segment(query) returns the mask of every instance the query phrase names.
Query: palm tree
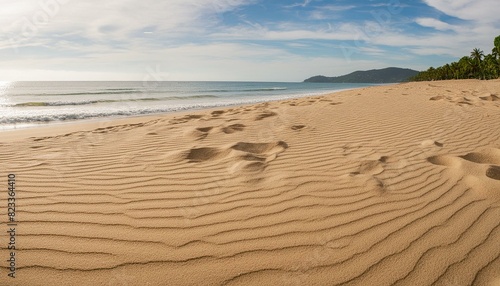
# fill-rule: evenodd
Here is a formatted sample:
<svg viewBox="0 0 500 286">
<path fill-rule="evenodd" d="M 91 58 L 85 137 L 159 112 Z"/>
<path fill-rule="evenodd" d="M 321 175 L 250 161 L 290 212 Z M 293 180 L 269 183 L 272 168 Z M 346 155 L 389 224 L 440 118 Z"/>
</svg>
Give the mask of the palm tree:
<svg viewBox="0 0 500 286">
<path fill-rule="evenodd" d="M 461 76 L 459 77 L 462 79 L 467 79 L 471 77 L 472 69 L 471 61 L 469 57 L 464 56 L 459 60 L 460 72 Z"/>
<path fill-rule="evenodd" d="M 500 77 L 500 36 L 497 36 L 494 40 L 494 47 L 492 50 L 492 54 L 496 71 L 497 77 Z"/>
<path fill-rule="evenodd" d="M 472 52 L 470 57 L 472 61 L 473 67 L 474 76 L 479 78 L 484 79 L 484 71 L 482 65 L 482 59 L 484 56 L 484 52 L 481 50 L 477 48 L 474 48 Z"/>
<path fill-rule="evenodd" d="M 459 79 L 460 73 L 460 67 L 459 63 L 455 62 L 452 62 L 450 66 L 451 72 L 454 80 L 455 79 Z"/>
<path fill-rule="evenodd" d="M 484 70 L 486 78 L 487 79 L 495 79 L 499 77 L 498 61 L 497 60 L 493 55 L 489 54 L 484 58 L 483 62 Z"/>
<path fill-rule="evenodd" d="M 471 58 L 473 58 L 475 60 L 480 62 L 484 56 L 484 52 L 481 50 L 477 48 L 474 48 L 472 52 L 471 53 Z"/>
<path fill-rule="evenodd" d="M 448 80 L 448 79 L 452 79 L 453 77 L 451 67 L 449 64 L 445 64 L 443 67 L 444 77 L 443 79 Z"/>
<path fill-rule="evenodd" d="M 492 55 L 493 55 L 495 59 L 499 59 L 500 57 L 500 36 L 497 36 L 494 40 L 494 47 L 492 51 Z"/>
<path fill-rule="evenodd" d="M 500 78 L 500 36 L 497 36 L 494 41 L 494 47 L 491 54 L 485 55 L 483 51 L 477 48 L 474 48 L 470 55 L 462 57 L 458 62 L 454 62 L 450 64 L 446 64 L 440 67 L 431 67 L 427 70 L 421 72 L 412 78 L 413 81 L 434 80 L 459 79 L 477 78 L 480 79 L 489 79 Z"/>
</svg>

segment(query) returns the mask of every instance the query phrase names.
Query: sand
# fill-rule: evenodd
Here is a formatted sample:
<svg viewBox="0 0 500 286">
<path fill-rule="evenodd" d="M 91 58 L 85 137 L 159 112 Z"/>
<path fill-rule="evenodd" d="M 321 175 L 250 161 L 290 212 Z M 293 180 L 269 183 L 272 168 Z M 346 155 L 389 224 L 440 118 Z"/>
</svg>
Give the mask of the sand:
<svg viewBox="0 0 500 286">
<path fill-rule="evenodd" d="M 487 81 L 465 80 L 412 83 L 358 89 L 329 95 L 186 113 L 0 133 L 0 171 L 5 191 L 1 192 L 1 285 L 404 285 L 500 285 L 500 80 Z M 6 209 L 8 172 L 16 174 L 16 279 L 8 278 L 8 233 Z"/>
</svg>

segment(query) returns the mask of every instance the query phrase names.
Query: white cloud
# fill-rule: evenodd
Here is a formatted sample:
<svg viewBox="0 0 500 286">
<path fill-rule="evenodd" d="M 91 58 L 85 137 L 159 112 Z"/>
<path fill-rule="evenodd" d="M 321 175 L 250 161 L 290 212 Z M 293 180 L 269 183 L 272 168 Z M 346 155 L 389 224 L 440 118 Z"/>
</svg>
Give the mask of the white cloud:
<svg viewBox="0 0 500 286">
<path fill-rule="evenodd" d="M 134 81 L 141 80 L 141 76 L 145 75 L 138 73 L 138 74 L 119 72 L 81 71 L 77 71 L 69 69 L 67 70 L 41 69 L 35 69 L 31 68 L 28 74 L 25 69 L 0 69 L 0 77 L 7 81 L 34 81 L 41 80 L 39 81 L 52 80 L 79 80 L 84 79 L 90 81 L 115 80 L 125 80 Z"/>
<path fill-rule="evenodd" d="M 91 59 L 87 58 L 60 57 L 50 61 L 51 69 L 47 69 L 45 59 L 29 58 L 22 61 L 16 60 L 16 69 L 0 69 L 0 77 L 4 80 L 69 80 L 83 78 L 90 80 L 141 80 L 149 75 L 150 70 L 158 70 L 162 80 L 226 80 L 287 81 L 301 81 L 308 77 L 319 74 L 332 75 L 339 75 L 351 72 L 356 69 L 369 69 L 374 67 L 384 67 L 384 63 L 374 60 L 349 60 L 343 57 L 314 56 L 310 57 L 296 55 L 278 48 L 272 48 L 260 45 L 246 44 L 213 43 L 204 45 L 188 44 L 169 48 L 153 50 L 137 50 L 120 53 L 95 53 Z M 26 73 L 25 69 L 30 69 L 30 73 Z M 79 67 L 76 71 L 71 67 Z"/>
<path fill-rule="evenodd" d="M 352 9 L 356 7 L 352 5 L 325 5 L 311 11 L 309 15 L 309 18 L 314 20 L 335 19 L 339 17 L 340 17 L 339 12 L 347 11 Z"/>
<path fill-rule="evenodd" d="M 302 25 L 297 25 L 294 23 L 281 23 L 272 28 L 264 27 L 259 25 L 239 26 L 229 28 L 223 32 L 217 32 L 212 34 L 213 37 L 219 39 L 261 40 L 282 41 L 305 40 L 359 40 L 363 31 L 363 26 L 348 23 L 340 24 L 334 27 L 327 25 L 311 27 L 308 29 L 304 29 Z"/>
<path fill-rule="evenodd" d="M 500 7 L 500 1 L 496 0 L 423 0 L 426 4 L 448 15 L 467 20 L 473 20 L 479 22 L 487 22 L 485 23 L 493 22 L 498 24 Z"/>
<path fill-rule="evenodd" d="M 286 8 L 304 7 L 308 6 L 313 0 L 304 0 L 304 2 L 300 3 L 301 2 L 297 3 L 296 3 L 289 5 L 283 6 Z"/>
<path fill-rule="evenodd" d="M 482 49 L 487 53 L 491 50 L 493 38 L 498 35 L 498 29 L 500 26 L 500 19 L 497 12 L 500 11 L 500 1 L 496 0 L 424 0 L 425 3 L 447 15 L 465 20 L 452 25 L 434 18 L 422 17 L 415 19 L 416 23 L 422 26 L 435 29 L 437 31 L 417 36 L 405 33 L 396 33 L 392 32 L 386 33 L 379 37 L 373 38 L 371 42 L 375 44 L 383 44 L 395 47 L 399 47 L 413 54 L 421 56 L 436 55 L 441 55 L 452 56 L 457 59 L 463 56 L 469 55 L 471 50 L 476 47 Z"/>
<path fill-rule="evenodd" d="M 410 48 L 406 50 L 413 52 L 411 53 L 419 55 L 427 56 L 434 55 L 432 56 L 439 55 L 450 55 L 451 52 L 449 48 L 435 47 L 419 47 L 415 48 Z"/>
<path fill-rule="evenodd" d="M 466 20 L 454 25 L 423 15 L 415 20 L 419 25 L 437 30 L 418 36 L 394 23 L 398 19 L 391 17 L 381 23 L 368 14 L 364 21 L 345 18 L 327 21 L 355 7 L 348 5 L 329 5 L 319 1 L 313 4 L 311 0 L 298 0 L 294 7 L 313 6 L 303 10 L 312 11 L 309 18 L 324 22 L 283 20 L 279 22 L 260 21 L 248 14 L 240 18 L 240 25 L 224 26 L 224 12 L 239 10 L 242 6 L 260 2 L 257 0 L 110 0 L 106 1 L 88 0 L 32 0 L 14 1 L 0 0 L 0 30 L 3 36 L 0 40 L 0 58 L 3 68 L 0 72 L 0 79 L 80 79 L 130 79 L 141 80 L 148 66 L 160 65 L 170 80 L 298 80 L 316 74 L 337 75 L 358 69 L 419 64 L 414 59 L 420 55 L 444 55 L 460 57 L 469 53 L 475 46 L 489 52 L 493 37 L 497 35 L 500 21 L 496 15 L 499 0 L 455 1 L 425 0 L 428 4 L 446 14 Z M 341 50 L 341 46 L 354 53 L 348 61 Z M 294 53 L 304 51 L 309 55 L 300 56 Z M 382 60 L 360 61 L 369 57 Z"/>
<path fill-rule="evenodd" d="M 449 24 L 433 18 L 416 18 L 416 23 L 424 27 L 428 27 L 433 28 L 437 30 L 443 31 L 452 30 L 456 30 L 459 28 L 457 27 Z"/>
<path fill-rule="evenodd" d="M 132 0 L 113 0 L 105 1 L 89 0 L 85 1 L 67 0 L 25 0 L 20 4 L 12 1 L 0 0 L 1 9 L 0 14 L 0 26 L 4 35 L 9 39 L 7 43 L 22 46 L 26 44 L 49 39 L 53 40 L 56 35 L 71 34 L 90 41 L 109 42 L 125 40 L 130 40 L 140 34 L 144 35 L 144 31 L 152 31 L 162 35 L 171 37 L 183 35 L 187 32 L 193 35 L 216 25 L 224 12 L 256 1 L 252 0 L 172 0 L 166 1 L 144 0 L 140 1 Z"/>
</svg>

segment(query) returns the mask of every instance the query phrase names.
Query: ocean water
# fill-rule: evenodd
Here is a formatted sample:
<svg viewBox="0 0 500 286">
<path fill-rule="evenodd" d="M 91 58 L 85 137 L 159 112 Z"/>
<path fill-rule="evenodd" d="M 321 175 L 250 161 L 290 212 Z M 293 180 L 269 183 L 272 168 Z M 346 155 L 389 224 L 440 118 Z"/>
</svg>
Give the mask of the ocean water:
<svg viewBox="0 0 500 286">
<path fill-rule="evenodd" d="M 268 101 L 322 94 L 343 90 L 369 86 L 370 84 L 289 83 L 273 82 L 119 82 L 85 82 L 0 82 L 0 129 L 7 129 L 27 127 L 63 122 L 101 118 L 101 119 L 173 112 L 177 111 L 225 106 Z"/>
</svg>

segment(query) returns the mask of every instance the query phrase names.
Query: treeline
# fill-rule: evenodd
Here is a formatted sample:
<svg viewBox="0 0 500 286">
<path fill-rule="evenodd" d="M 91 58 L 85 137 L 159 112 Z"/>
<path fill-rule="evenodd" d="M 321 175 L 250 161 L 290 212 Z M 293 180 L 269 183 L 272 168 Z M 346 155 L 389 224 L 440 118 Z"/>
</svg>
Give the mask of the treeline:
<svg viewBox="0 0 500 286">
<path fill-rule="evenodd" d="M 477 48 L 473 49 L 470 55 L 462 57 L 459 61 L 436 68 L 431 67 L 427 70 L 420 73 L 410 79 L 410 81 L 425 81 L 438 80 L 461 79 L 480 79 L 484 80 L 491 79 L 496 79 L 500 77 L 500 36 L 497 36 L 494 41 L 494 47 L 491 54 L 485 55 L 483 51 Z"/>
</svg>

